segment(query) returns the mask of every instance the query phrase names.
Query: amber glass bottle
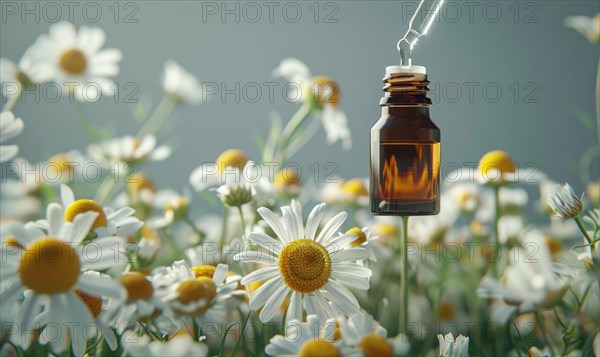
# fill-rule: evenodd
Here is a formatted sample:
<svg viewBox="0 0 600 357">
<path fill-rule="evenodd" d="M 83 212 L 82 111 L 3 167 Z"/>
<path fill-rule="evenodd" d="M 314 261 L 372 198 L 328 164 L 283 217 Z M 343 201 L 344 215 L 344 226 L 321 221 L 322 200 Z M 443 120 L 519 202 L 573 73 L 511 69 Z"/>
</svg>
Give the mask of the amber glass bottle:
<svg viewBox="0 0 600 357">
<path fill-rule="evenodd" d="M 440 129 L 430 120 L 429 111 L 431 100 L 426 96 L 428 82 L 425 68 L 417 66 L 388 66 L 383 80 L 385 96 L 381 99 L 382 115 L 371 130 L 371 161 L 370 200 L 371 212 L 375 215 L 396 215 L 401 216 L 434 215 L 440 212 Z"/>
</svg>

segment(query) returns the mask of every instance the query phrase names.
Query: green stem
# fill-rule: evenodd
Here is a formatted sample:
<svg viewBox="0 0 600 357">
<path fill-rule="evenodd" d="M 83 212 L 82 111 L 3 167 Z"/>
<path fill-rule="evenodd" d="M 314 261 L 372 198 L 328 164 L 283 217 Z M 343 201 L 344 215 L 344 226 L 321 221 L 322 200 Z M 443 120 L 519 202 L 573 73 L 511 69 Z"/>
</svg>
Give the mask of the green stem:
<svg viewBox="0 0 600 357">
<path fill-rule="evenodd" d="M 581 232 L 582 232 L 585 238 L 588 243 L 590 252 L 590 258 L 593 262 L 593 260 L 594 247 L 592 239 L 587 232 L 584 227 L 580 217 L 578 216 L 574 218 L 574 219 Z"/>
<path fill-rule="evenodd" d="M 545 326 L 543 320 L 543 318 L 538 310 L 535 313 L 536 319 L 539 325 L 540 329 L 541 330 L 543 339 L 546 345 L 549 348 L 551 356 L 555 356 L 555 352 L 547 336 Z"/>
<path fill-rule="evenodd" d="M 82 103 L 78 100 L 74 100 L 75 106 L 82 126 L 89 143 L 91 144 L 95 142 L 95 138 L 94 129 L 89 118 L 86 113 Z"/>
<path fill-rule="evenodd" d="M 238 204 L 237 208 L 239 213 L 241 224 L 242 232 L 242 236 L 244 235 L 246 231 L 246 226 L 243 211 L 240 204 L 239 206 Z"/>
<path fill-rule="evenodd" d="M 23 92 L 21 88 L 23 86 L 22 84 L 19 88 L 17 93 L 12 97 L 8 100 L 2 111 L 13 111 L 14 108 L 18 103 L 21 98 L 22 92 Z"/>
<path fill-rule="evenodd" d="M 399 332 L 405 334 L 408 320 L 408 298 L 409 287 L 408 260 L 408 224 L 409 216 L 402 216 L 403 228 L 403 233 L 401 237 L 401 257 L 402 265 L 401 280 L 402 300 L 401 304 Z"/>
<path fill-rule="evenodd" d="M 494 212 L 494 235 L 493 239 L 496 240 L 493 242 L 495 246 L 494 248 L 501 249 L 500 245 L 499 228 L 499 221 L 501 216 L 501 212 L 499 194 L 500 186 L 496 185 L 493 187 L 494 193 L 494 203 L 495 207 Z M 491 270 L 493 278 L 498 278 L 498 274 L 497 259 L 491 262 Z"/>
<path fill-rule="evenodd" d="M 312 112 L 313 106 L 309 103 L 305 102 L 301 107 L 294 115 L 287 124 L 281 133 L 281 137 L 279 147 L 278 163 L 282 165 L 286 158 L 286 152 L 291 141 L 295 134 Z"/>
<path fill-rule="evenodd" d="M 177 104 L 177 102 L 167 95 L 161 101 L 155 110 L 147 120 L 142 127 L 136 136 L 136 137 L 140 138 L 147 135 L 154 134 L 159 131 L 162 126 L 166 120 L 171 114 L 175 108 Z"/>
<path fill-rule="evenodd" d="M 220 243 L 222 251 L 225 248 L 227 231 L 228 222 L 228 218 L 229 214 L 227 206 L 224 206 L 221 232 Z"/>
<path fill-rule="evenodd" d="M 246 317 L 242 326 L 240 338 L 237 340 L 230 354 L 230 357 L 236 356 L 235 355 L 235 353 L 238 347 L 240 342 L 244 338 L 244 333 L 246 326 L 251 314 L 251 311 L 249 311 Z M 242 313 L 241 309 L 239 309 L 237 310 L 241 313 L 239 314 L 242 315 Z"/>
<path fill-rule="evenodd" d="M 600 148 L 600 56 L 599 58 L 596 82 L 596 115 L 597 123 L 596 121 L 597 129 L 597 135 L 598 145 Z"/>
</svg>

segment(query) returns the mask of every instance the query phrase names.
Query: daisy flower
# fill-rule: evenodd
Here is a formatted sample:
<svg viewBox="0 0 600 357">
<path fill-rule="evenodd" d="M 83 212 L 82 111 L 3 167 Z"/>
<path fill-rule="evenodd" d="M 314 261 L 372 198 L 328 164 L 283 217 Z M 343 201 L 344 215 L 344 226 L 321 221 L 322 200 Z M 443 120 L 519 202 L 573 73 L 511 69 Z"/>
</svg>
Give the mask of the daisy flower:
<svg viewBox="0 0 600 357">
<path fill-rule="evenodd" d="M 187 195 L 181 195 L 173 190 L 160 190 L 154 196 L 154 200 L 153 204 L 155 208 L 162 210 L 162 215 L 149 218 L 148 221 L 148 226 L 152 228 L 160 228 L 168 226 L 177 221 L 187 217 L 190 204 L 190 197 Z"/>
<path fill-rule="evenodd" d="M 371 236 L 371 230 L 367 227 L 363 227 L 362 229 L 358 227 L 354 227 L 347 231 L 346 230 L 346 234 L 357 234 L 357 239 L 349 244 L 350 247 L 357 247 L 359 246 L 366 249 L 369 255 L 369 260 L 376 262 L 377 261 L 375 253 L 373 249 L 373 243 L 379 239 L 379 236 Z"/>
<path fill-rule="evenodd" d="M 5 112 L 0 113 L 0 144 L 2 144 L 6 141 L 17 136 L 22 132 L 24 127 L 24 123 L 22 119 L 16 118 L 12 112 L 5 111 Z M 14 158 L 17 154 L 19 149 L 17 145 L 0 145 L 0 163 L 9 161 Z"/>
<path fill-rule="evenodd" d="M 317 205 L 309 215 L 306 228 L 303 223 L 301 207 L 297 201 L 293 200 L 290 206 L 281 207 L 283 217 L 279 218 L 269 209 L 262 207 L 257 210 L 276 235 L 277 240 L 261 232 L 250 232 L 245 238 L 266 251 L 246 251 L 236 254 L 234 261 L 260 263 L 268 265 L 245 276 L 242 280 L 243 285 L 265 281 L 252 295 L 249 303 L 250 309 L 257 310 L 262 307 L 259 317 L 264 322 L 271 321 L 287 297 L 291 293 L 286 320 L 301 319 L 303 309 L 309 314 L 316 314 L 324 320 L 335 316 L 334 308 L 348 315 L 359 312 L 359 305 L 355 297 L 344 285 L 363 290 L 368 289 L 371 271 L 355 262 L 368 258 L 369 254 L 363 247 L 348 248 L 359 237 L 355 234 L 337 235 L 338 230 L 347 218 L 347 212 L 341 212 L 331 219 L 317 234 L 317 230 L 324 213 L 325 204 Z"/>
<path fill-rule="evenodd" d="M 368 180 L 365 178 L 354 178 L 344 182 L 341 188 L 342 192 L 345 202 L 350 204 L 362 206 L 367 206 L 369 203 L 369 199 Z"/>
<path fill-rule="evenodd" d="M 166 146 L 156 147 L 157 143 L 156 138 L 152 135 L 148 135 L 139 139 L 131 136 L 127 136 L 120 138 L 111 139 L 99 144 L 90 145 L 88 149 L 89 153 L 92 158 L 108 167 L 115 163 L 130 164 L 138 164 L 150 161 L 162 161 L 169 157 L 171 153 L 171 149 Z"/>
<path fill-rule="evenodd" d="M 387 338 L 387 330 L 379 325 L 370 315 L 362 314 L 356 314 L 347 319 L 342 316 L 339 321 L 341 340 L 342 345 L 350 347 L 357 350 L 366 356 L 389 357 L 407 355 L 410 349 L 410 345 L 407 336 L 400 334 L 394 338 Z"/>
<path fill-rule="evenodd" d="M 166 94 L 172 98 L 176 103 L 183 103 L 198 104 L 204 99 L 204 92 L 200 83 L 197 78 L 188 72 L 174 61 L 170 60 L 165 63 L 164 70 L 164 77 L 163 88 Z"/>
<path fill-rule="evenodd" d="M 482 184 L 502 184 L 517 181 L 518 176 L 516 166 L 511 156 L 507 152 L 500 150 L 495 150 L 487 153 L 480 159 L 477 170 L 477 180 Z"/>
<path fill-rule="evenodd" d="M 139 221 L 135 215 L 135 210 L 130 207 L 124 207 L 116 211 L 109 207 L 103 207 L 93 200 L 89 199 L 76 199 L 72 190 L 67 185 L 61 185 L 61 198 L 63 214 L 65 220 L 71 222 L 79 215 L 86 212 L 95 212 L 98 214 L 96 219 L 93 223 L 91 229 L 97 236 L 109 236 L 128 237 L 132 235 L 136 232 L 143 226 L 143 222 Z M 37 222 L 43 228 L 48 228 L 49 222 L 45 220 L 41 220 Z"/>
<path fill-rule="evenodd" d="M 31 72 L 31 79 L 35 82 L 53 81 L 61 85 L 74 94 L 76 99 L 83 101 L 96 101 L 100 94 L 114 95 L 114 82 L 108 78 L 118 75 L 119 69 L 118 64 L 123 56 L 117 48 L 101 49 L 105 42 L 105 34 L 102 29 L 83 26 L 77 31 L 73 25 L 67 22 L 61 22 L 51 26 L 48 34 L 40 35 L 30 48 L 32 59 Z M 90 85 L 98 90 L 93 98 L 88 94 Z"/>
<path fill-rule="evenodd" d="M 347 124 L 347 117 L 338 107 L 340 98 L 339 87 L 335 81 L 331 78 L 326 76 L 320 76 L 312 77 L 309 68 L 301 61 L 294 58 L 289 58 L 283 60 L 277 68 L 273 70 L 273 76 L 277 77 L 281 77 L 300 86 L 301 99 L 315 110 L 320 117 L 327 136 L 328 143 L 332 144 L 338 141 L 342 141 L 342 146 L 345 150 L 349 150 L 352 146 L 351 134 Z"/>
<path fill-rule="evenodd" d="M 579 216 L 583 209 L 582 198 L 577 196 L 569 184 L 565 183 L 563 186 L 557 185 L 554 188 L 553 193 L 551 193 L 547 199 L 546 203 L 552 210 L 556 216 L 564 219 L 575 218 Z"/>
<path fill-rule="evenodd" d="M 453 333 L 449 333 L 444 336 L 440 334 L 438 335 L 439 347 L 439 356 L 444 357 L 468 357 L 469 338 L 461 335 L 455 338 L 452 334 Z"/>
<path fill-rule="evenodd" d="M 237 288 L 240 277 L 235 275 L 227 277 L 228 266 L 220 263 L 209 276 L 196 274 L 183 260 L 174 262 L 171 267 L 160 267 L 154 270 L 151 279 L 157 295 L 167 305 L 167 310 L 163 313 L 173 318 L 184 318 L 182 327 L 186 327 L 186 321 L 193 319 L 202 327 L 205 323 L 218 324 L 223 322 L 226 311 L 225 304 Z"/>
<path fill-rule="evenodd" d="M 3 305 L 13 303 L 21 296 L 25 296 L 16 315 L 16 323 L 22 327 L 20 336 L 13 337 L 15 343 L 27 348 L 32 341 L 35 329 L 39 327 L 41 313 L 47 314 L 47 321 L 53 322 L 53 328 L 59 328 L 61 336 L 70 336 L 71 344 L 74 354 L 79 356 L 85 353 L 87 335 L 83 333 L 82 326 L 94 325 L 94 321 L 92 313 L 77 291 L 96 297 L 109 297 L 119 301 L 124 301 L 124 292 L 120 285 L 110 278 L 82 273 L 87 270 L 108 268 L 117 261 L 123 260 L 122 249 L 124 245 L 121 238 L 113 237 L 101 237 L 86 245 L 81 245 L 98 215 L 95 211 L 79 215 L 71 222 L 64 222 L 61 206 L 57 204 L 49 204 L 47 211 L 48 230 L 44 231 L 35 224 L 29 223 L 23 226 L 13 225 L 7 228 L 11 233 L 12 243 L 3 242 L 1 251 L 4 262 L 0 276 L 4 289 L 1 295 Z M 65 351 L 67 347 L 65 339 L 57 339 L 50 342 L 53 351 Z M 120 248 L 115 251 L 115 244 Z"/>
<path fill-rule="evenodd" d="M 256 164 L 248 159 L 247 155 L 243 151 L 236 149 L 228 149 L 220 154 L 217 158 L 214 163 L 205 163 L 195 169 L 191 174 L 189 180 L 192 187 L 197 191 L 201 191 L 226 184 L 226 182 L 232 183 L 231 181 L 238 183 L 245 181 L 245 177 L 249 176 L 249 171 L 256 169 Z"/>
</svg>

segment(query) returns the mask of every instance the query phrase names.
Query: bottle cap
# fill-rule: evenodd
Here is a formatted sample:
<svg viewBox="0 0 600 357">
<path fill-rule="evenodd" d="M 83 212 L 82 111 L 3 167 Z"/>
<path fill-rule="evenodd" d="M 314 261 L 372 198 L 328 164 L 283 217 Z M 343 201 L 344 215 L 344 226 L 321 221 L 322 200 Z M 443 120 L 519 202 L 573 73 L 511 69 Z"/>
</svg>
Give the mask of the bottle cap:
<svg viewBox="0 0 600 357">
<path fill-rule="evenodd" d="M 426 74 L 426 68 L 422 66 L 408 66 L 394 65 L 392 66 L 387 66 L 386 69 L 386 75 L 399 74 L 403 73 L 410 74 Z"/>
</svg>

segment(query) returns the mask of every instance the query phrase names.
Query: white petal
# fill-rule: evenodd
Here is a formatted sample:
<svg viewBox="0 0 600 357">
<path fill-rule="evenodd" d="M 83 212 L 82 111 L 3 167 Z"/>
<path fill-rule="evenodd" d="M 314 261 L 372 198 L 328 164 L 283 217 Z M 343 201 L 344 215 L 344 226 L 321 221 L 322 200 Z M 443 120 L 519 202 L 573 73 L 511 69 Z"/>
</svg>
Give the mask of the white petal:
<svg viewBox="0 0 600 357">
<path fill-rule="evenodd" d="M 290 290 L 286 285 L 282 285 L 268 300 L 264 306 L 259 316 L 260 319 L 263 323 L 270 322 L 275 315 L 277 314 Z"/>
<path fill-rule="evenodd" d="M 271 255 L 264 252 L 253 251 L 245 250 L 245 251 L 238 253 L 233 257 L 234 261 L 243 262 L 260 263 L 264 264 L 271 265 L 277 264 L 278 260 L 277 258 Z"/>
<path fill-rule="evenodd" d="M 87 274 L 82 274 L 78 280 L 77 285 L 79 289 L 89 295 L 97 297 L 107 297 L 112 298 L 118 301 L 123 301 L 126 299 L 127 295 L 126 291 L 121 284 L 107 276 Z"/>
<path fill-rule="evenodd" d="M 340 262 L 357 261 L 366 259 L 370 256 L 367 250 L 363 248 L 350 248 L 336 251 L 331 254 L 331 258 L 332 262 Z"/>
<path fill-rule="evenodd" d="M 326 205 L 325 203 L 321 203 L 313 208 L 313 209 L 309 215 L 306 226 L 306 238 L 315 240 L 315 235 L 318 228 L 321 220 L 324 213 L 324 209 Z"/>
<path fill-rule="evenodd" d="M 330 240 L 337 232 L 346 219 L 348 215 L 346 212 L 341 212 L 333 217 L 324 227 L 321 231 L 316 239 L 316 241 L 320 243 L 324 246 L 328 244 Z"/>
<path fill-rule="evenodd" d="M 285 285 L 281 276 L 279 276 L 270 280 L 264 284 L 259 287 L 252 295 L 249 302 L 249 306 L 252 310 L 256 310 L 265 304 L 268 299 L 281 285 Z"/>
<path fill-rule="evenodd" d="M 63 184 L 60 188 L 61 198 L 62 204 L 65 210 L 66 209 L 67 209 L 69 205 L 75 201 L 75 196 L 73 192 L 68 186 Z"/>
<path fill-rule="evenodd" d="M 277 254 L 281 253 L 282 244 L 271 237 L 263 233 L 257 232 L 252 232 L 247 235 L 247 239 L 268 250 Z"/>
<path fill-rule="evenodd" d="M 256 210 L 260 215 L 267 223 L 273 230 L 282 242 L 286 243 L 290 241 L 290 238 L 287 233 L 284 229 L 282 224 L 279 218 L 270 210 L 264 207 L 261 207 Z M 299 237 L 293 237 L 296 238 L 301 238 Z"/>
<path fill-rule="evenodd" d="M 247 275 L 241 280 L 241 284 L 244 285 L 259 281 L 263 281 L 279 275 L 279 268 L 276 266 L 272 267 L 262 268 L 252 272 Z"/>
</svg>

